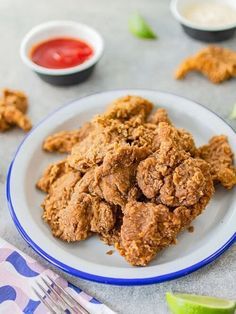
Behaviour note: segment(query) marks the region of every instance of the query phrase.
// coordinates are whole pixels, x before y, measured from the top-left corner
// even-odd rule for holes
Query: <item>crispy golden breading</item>
[[[169,118],[167,111],[163,108],[158,108],[155,112],[151,114],[148,120],[149,123],[158,125],[161,122],[165,122],[171,125],[172,124]]]
[[[62,210],[67,206],[73,192],[74,188],[76,184],[80,179],[80,174],[77,172],[70,171],[58,177],[58,179],[53,182],[48,191],[48,193],[42,205],[43,210],[44,210],[43,214],[43,218],[49,225],[51,229],[54,236],[60,237],[61,231],[59,230],[58,213]]]
[[[38,181],[36,184],[37,188],[47,193],[49,192],[50,188],[55,181],[65,174],[73,170],[66,161],[67,160],[63,160],[52,164],[51,164],[47,167],[42,176]]]
[[[173,169],[171,174],[170,174],[164,178],[162,188],[161,186],[159,197],[162,203],[166,205],[171,207],[184,206],[194,206],[199,202],[202,197],[208,197],[208,202],[213,195],[214,190],[210,173],[210,166],[204,161],[200,159],[190,157],[182,162],[175,168]],[[201,212],[204,208],[199,211]]]
[[[152,203],[145,203],[133,201],[126,204],[124,211],[123,223],[121,229],[121,239],[119,243],[116,243],[116,247],[119,251],[131,265],[144,266],[148,264],[156,255],[163,248],[175,243],[177,234],[181,231],[183,225],[189,224],[191,219],[185,217],[190,217],[190,210],[184,207],[178,208],[172,212],[165,206],[161,204],[157,205]]]
[[[191,157],[183,161],[183,162],[173,170],[172,174],[162,177],[160,175],[156,183],[153,177],[150,181],[155,185],[159,195],[151,194],[148,189],[143,191],[146,196],[156,197],[155,204],[151,203],[133,202],[127,204],[124,210],[124,214],[123,223],[121,229],[121,241],[116,245],[121,254],[125,257],[127,261],[133,265],[145,266],[160,250],[169,245],[175,243],[177,234],[183,229],[187,228],[191,221],[197,217],[202,212],[213,195],[214,189],[211,178],[209,165],[201,159],[195,159]],[[141,175],[146,170],[141,166],[140,170],[138,182],[141,181]],[[149,175],[153,175],[153,170],[150,170]],[[152,188],[151,183],[149,188]]]
[[[128,144],[141,147],[143,146],[151,148],[155,134],[155,125],[144,122],[146,119],[153,106],[150,102],[140,97],[134,96],[135,97],[128,96],[119,99],[113,103],[113,105],[102,115],[97,116],[92,122],[93,127],[88,136],[74,146],[68,158],[69,164],[80,171],[85,172],[90,168],[102,162],[104,157],[110,152],[117,149],[120,144]]]
[[[158,150],[162,144],[163,150],[167,144],[167,146],[179,148],[179,149],[189,153],[191,156],[195,156],[197,150],[192,136],[190,133],[183,129],[179,129],[165,122],[160,122],[157,127],[153,141],[154,152]]]
[[[175,77],[178,79],[183,79],[189,71],[196,71],[200,72],[204,75],[211,81],[214,83],[220,83],[231,78],[236,76],[236,52],[232,51],[232,50],[221,47],[215,46],[210,46],[203,49],[194,56],[188,58],[184,60],[175,73]]]
[[[26,113],[28,109],[28,100],[26,96],[23,92],[14,90],[16,91],[5,89],[3,91],[3,101],[6,105],[7,106],[12,106],[16,108],[23,113]]]
[[[90,123],[85,123],[83,127],[78,130],[66,131],[61,131],[53,134],[49,136],[44,140],[43,145],[43,149],[46,151],[51,152],[70,153],[74,145],[79,142],[86,138],[91,131],[92,127]]]
[[[118,145],[119,139],[121,142],[121,136],[114,130],[110,132],[105,128],[101,127],[98,125],[94,125],[93,129],[82,141],[77,143],[72,149],[71,153],[68,157],[68,162],[70,166],[80,171],[85,172],[92,167],[98,164],[100,164],[107,153],[112,150]]]
[[[71,131],[62,131],[54,134],[46,138],[43,144],[43,148],[45,151],[52,152],[69,153],[74,145],[79,141],[79,131],[77,130],[73,130]]]
[[[192,135],[185,130],[176,128],[170,121],[165,110],[160,108],[149,117],[153,106],[149,101],[136,96],[127,96],[116,100],[104,114],[97,116],[88,124],[77,131],[61,132],[46,139],[47,150],[70,152],[67,158],[48,167],[42,177],[37,183],[37,187],[48,194],[42,205],[44,211],[43,218],[51,228],[53,235],[67,242],[81,241],[95,233],[99,235],[102,241],[110,245],[114,245],[120,253],[132,265],[145,266],[154,258],[159,251],[168,246],[177,242],[177,237],[180,231],[189,227],[192,222],[206,207],[214,192],[213,180],[222,182],[228,188],[235,184],[235,170],[232,165],[232,153],[225,137],[215,137],[206,145],[197,150]]]
[[[115,245],[115,244],[120,242],[120,237],[121,227],[123,223],[123,213],[121,209],[117,206],[115,210],[116,221],[115,222],[114,227],[110,230],[107,231],[103,230],[100,235],[100,239],[109,245]]]
[[[145,148],[132,147],[128,145],[124,145],[126,146],[122,146],[115,151],[106,155],[103,161],[103,164],[95,169],[95,178],[93,182],[90,186],[90,191],[96,194],[108,202],[112,204],[119,205],[122,207],[125,205],[129,196],[129,192],[133,186],[136,180],[136,170],[139,162],[147,157],[149,153],[149,149]]]
[[[5,131],[9,129],[13,126],[17,126],[25,131],[29,131],[32,127],[32,125],[29,119],[25,114],[27,110],[28,106],[28,102],[27,98],[24,93],[23,93],[19,91],[13,91],[6,89],[3,92],[3,97],[0,101],[0,131]]]
[[[120,120],[118,121],[123,122],[131,119],[131,120],[135,117],[140,117],[143,123],[147,118],[153,108],[153,104],[149,101],[148,100],[138,96],[132,96],[128,95],[117,99],[117,100],[113,101],[106,111],[100,118],[103,119],[110,121],[109,120],[113,119]]]
[[[225,188],[230,189],[236,184],[236,169],[233,164],[233,153],[230,147],[227,137],[223,135],[215,136],[211,138],[208,144],[201,147],[198,150],[199,157],[203,159],[209,163],[211,167],[211,172],[213,180],[217,183],[218,182],[222,184]]]
[[[154,153],[144,160],[140,162],[137,171],[137,181],[140,188],[145,196],[150,199],[155,197],[160,199],[163,204],[174,207],[182,205],[189,206],[197,203],[200,197],[204,195],[205,184],[212,185],[210,176],[209,167],[203,160],[192,158],[189,152],[184,149],[190,148],[181,141],[181,134],[174,127],[162,122],[158,128],[158,133],[160,144],[159,149]],[[213,192],[213,188],[209,195],[211,196]]]
[[[102,233],[110,231],[114,227],[116,219],[115,213],[116,207],[109,204],[97,197],[83,192],[81,192],[80,180],[80,176],[77,172],[71,171],[66,173],[60,177],[53,183],[45,200],[42,206],[44,210],[43,219],[49,224],[54,235],[68,242],[78,241],[83,240],[89,236],[93,232]]]
[[[111,230],[115,224],[115,207],[110,205],[104,201],[95,196],[90,195],[85,193],[77,193],[76,186],[66,207],[59,211],[58,216],[58,222],[59,226],[58,230],[60,238],[68,242],[80,241],[85,239],[93,232],[102,233],[102,232]]]

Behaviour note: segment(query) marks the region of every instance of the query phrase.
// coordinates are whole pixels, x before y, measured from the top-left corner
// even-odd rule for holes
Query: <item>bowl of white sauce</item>
[[[236,0],[172,0],[170,6],[173,15],[180,23],[187,34],[192,37],[199,40],[209,42],[216,42],[225,40],[230,38],[234,35],[236,28]]]

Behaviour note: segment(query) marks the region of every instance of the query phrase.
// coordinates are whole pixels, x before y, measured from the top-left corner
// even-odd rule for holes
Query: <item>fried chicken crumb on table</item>
[[[195,55],[188,58],[184,60],[178,68],[175,73],[175,79],[184,79],[187,74],[192,71],[196,71],[201,73],[207,77],[210,81],[216,84],[221,83],[224,81],[236,76],[236,52],[226,48],[215,46],[209,46],[201,50]]]
[[[67,152],[67,157],[56,163],[48,166],[44,173],[37,183],[37,187],[47,194],[42,204],[43,212],[43,218],[49,225],[54,236],[68,242],[74,242],[83,240],[95,234],[99,235],[101,240],[110,245],[114,246],[118,251],[132,266],[146,266],[163,249],[177,242],[178,234],[185,229],[192,230],[191,224],[194,219],[203,212],[214,193],[214,183],[220,183],[228,189],[232,188],[236,184],[235,177],[235,169],[233,165],[233,154],[225,136],[214,137],[207,145],[197,148],[191,134],[185,130],[176,128],[171,121],[165,109],[160,108],[152,113],[153,105],[150,101],[137,96],[125,96],[114,101],[103,114],[97,116],[78,130],[60,132],[50,136],[44,140],[43,148],[48,152]]]
[[[8,89],[4,89],[6,90],[3,90],[3,96],[1,100],[0,98],[0,132],[6,131],[14,126],[17,126],[26,132],[30,130],[32,127],[31,121],[29,119],[26,115],[26,114],[28,107],[28,101],[26,96],[23,92],[19,91],[13,91]]]

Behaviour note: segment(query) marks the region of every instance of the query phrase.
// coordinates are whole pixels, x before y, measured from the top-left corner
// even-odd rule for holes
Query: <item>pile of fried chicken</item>
[[[42,204],[43,212],[43,218],[49,225],[54,236],[68,242],[81,241],[97,233],[106,244],[113,245],[126,260],[132,265],[145,266],[154,258],[159,251],[168,246],[176,243],[176,239],[180,231],[189,227],[192,221],[204,210],[214,193],[214,184],[221,183],[225,188],[230,189],[236,184],[236,170],[233,165],[233,155],[226,136],[215,136],[204,146],[196,148],[192,135],[185,130],[176,128],[171,122],[165,109],[161,108],[152,113],[154,105],[147,100],[137,96],[125,96],[114,101],[103,114],[97,116],[77,130],[59,132],[46,138],[43,144],[43,149],[49,152],[69,153],[63,160],[50,165],[37,183],[37,187],[48,194]]]

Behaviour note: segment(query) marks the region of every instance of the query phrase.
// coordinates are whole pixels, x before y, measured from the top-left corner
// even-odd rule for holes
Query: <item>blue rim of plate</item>
[[[193,100],[172,93],[148,89],[129,88],[131,89],[123,89],[109,90],[102,92],[93,93],[76,99],[60,107],[51,113],[45,118],[40,121],[24,138],[18,147],[8,170],[6,184],[6,196],[9,209],[11,216],[16,227],[23,239],[31,246],[33,250],[53,265],[70,274],[83,279],[100,283],[121,286],[125,286],[148,285],[173,280],[191,273],[214,261],[216,259],[228,249],[236,240],[236,231],[231,238],[227,240],[225,244],[212,254],[201,261],[195,264],[181,270],[163,275],[146,278],[118,278],[99,276],[84,272],[69,266],[61,262],[48,254],[39,247],[27,234],[19,222],[12,203],[11,197],[10,184],[12,167],[19,151],[25,141],[37,127],[47,120],[51,116],[65,107],[80,99],[99,94],[115,91],[142,90],[165,93],[180,98],[184,98],[204,108],[215,115],[231,128],[236,135],[236,133],[232,127],[222,118],[214,112],[203,105]]]

